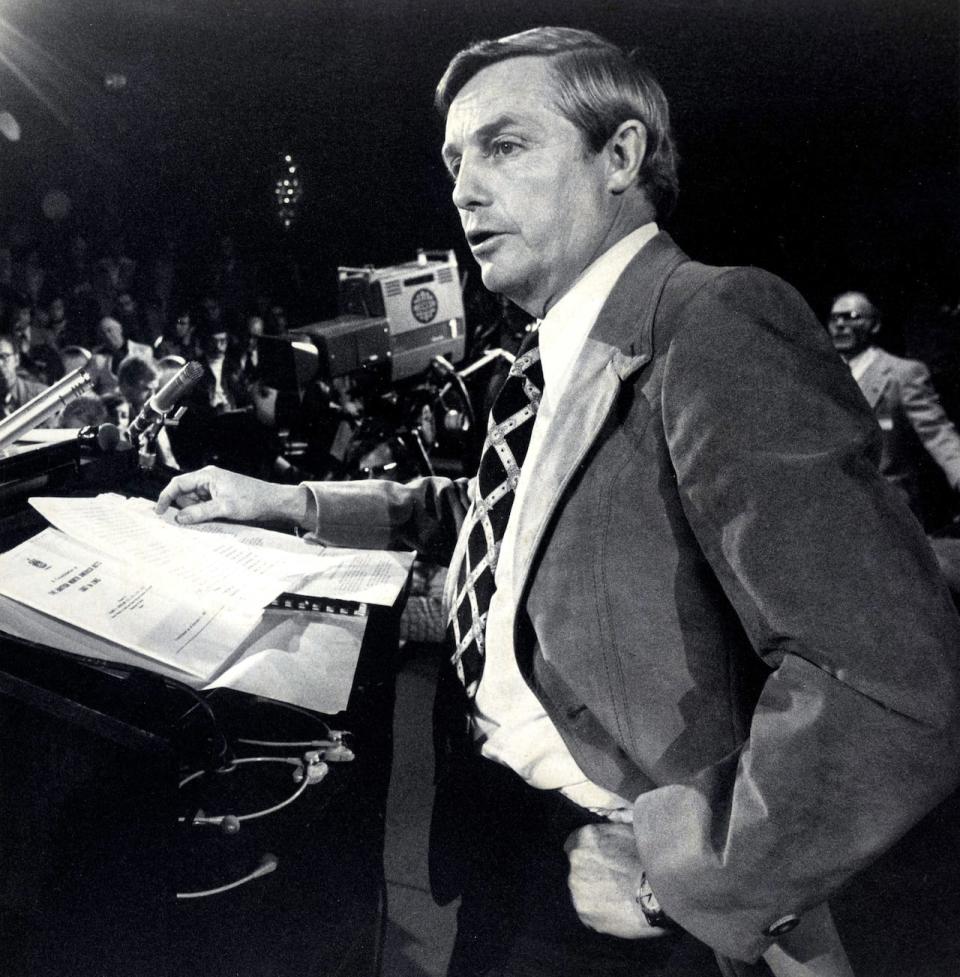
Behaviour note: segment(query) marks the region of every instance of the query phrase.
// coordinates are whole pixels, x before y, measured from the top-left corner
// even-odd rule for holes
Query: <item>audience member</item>
[[[84,394],[68,403],[61,412],[58,427],[66,429],[77,429],[89,426],[96,426],[110,421],[107,409],[100,397],[95,394]]]
[[[21,375],[19,371],[20,362],[19,341],[15,336],[9,333],[0,333],[0,416],[8,416],[43,391],[46,387],[36,380]]]
[[[45,385],[51,384],[63,375],[63,367],[57,350],[49,344],[34,340],[31,309],[23,300],[14,303],[10,309],[8,331],[16,340],[20,364],[19,368],[21,375]]]
[[[109,316],[105,316],[98,322],[98,334],[101,344],[94,349],[90,368],[95,391],[102,396],[116,392],[118,387],[117,380],[117,372],[122,361],[131,354],[152,363],[153,355],[150,347],[126,337],[121,323]]]
[[[923,520],[924,515],[920,473],[924,450],[937,462],[954,492],[960,491],[960,437],[941,405],[925,365],[920,361],[898,358],[873,343],[881,328],[881,316],[876,306],[864,292],[850,291],[837,296],[832,305],[827,325],[834,346],[844,359],[877,418],[882,434],[881,472],[900,492],[918,517]]]
[[[60,353],[66,375],[77,369],[85,367],[92,361],[92,353],[87,349],[78,345],[70,345],[62,348]]]
[[[193,400],[195,406],[208,408],[218,413],[248,405],[250,401],[249,393],[236,358],[228,354],[229,344],[229,335],[225,327],[210,325],[201,331],[199,362],[204,370],[203,377],[195,389]]]
[[[166,330],[157,350],[159,358],[173,355],[182,357],[186,360],[193,359],[198,355],[197,342],[193,323],[190,312],[182,308],[176,315],[171,326]]]
[[[138,304],[130,290],[124,289],[117,292],[111,315],[123,326],[124,334],[129,338],[152,348],[155,340],[159,338],[159,334],[155,335],[149,334]]]
[[[244,381],[249,386],[259,379],[259,339],[264,335],[264,321],[262,317],[255,315],[250,315],[246,321],[246,332],[237,356],[239,368]]]
[[[117,371],[118,390],[121,398],[121,412],[127,418],[126,423],[136,417],[152,395],[157,391],[159,384],[158,372],[152,363],[136,355],[130,355],[123,360]],[[126,426],[118,421],[120,427]]]

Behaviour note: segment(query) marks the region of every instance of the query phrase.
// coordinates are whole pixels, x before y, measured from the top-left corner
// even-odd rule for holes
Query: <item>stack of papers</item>
[[[393,604],[405,583],[414,553],[330,549],[284,534],[223,523],[187,528],[155,515],[151,501],[108,494],[92,498],[36,498],[30,502],[53,526],[0,557],[0,581],[5,629],[21,637],[73,651],[156,669],[198,687],[226,686],[327,712],[345,709],[366,621],[364,603]],[[361,602],[355,615],[275,613],[263,609],[282,592]]]

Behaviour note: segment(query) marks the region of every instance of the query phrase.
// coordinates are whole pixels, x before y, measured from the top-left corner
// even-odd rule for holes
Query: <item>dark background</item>
[[[450,56],[466,42],[549,22],[591,28],[626,46],[639,46],[670,97],[683,162],[681,202],[669,229],[695,257],[722,263],[757,263],[780,273],[800,288],[821,315],[833,291],[853,285],[875,290],[894,320],[913,315],[918,303],[956,302],[960,230],[958,192],[958,5],[927,0],[382,0],[0,0],[0,109],[14,113],[23,130],[19,143],[0,138],[0,224],[15,238],[63,239],[74,225],[103,235],[122,226],[134,253],[148,251],[166,227],[199,256],[223,230],[234,234],[247,255],[291,254],[301,271],[311,314],[333,314],[337,264],[389,264],[411,259],[417,247],[457,249],[463,267],[476,279],[438,158],[440,130],[431,110],[432,88]],[[293,229],[281,232],[271,193],[285,151],[301,166],[304,193]],[[68,219],[44,218],[40,201],[51,188],[65,191],[73,203]],[[126,75],[126,88],[110,92],[103,83],[109,72]]]

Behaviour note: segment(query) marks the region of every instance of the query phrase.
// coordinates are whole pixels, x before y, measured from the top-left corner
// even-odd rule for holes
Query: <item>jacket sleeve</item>
[[[664,426],[684,512],[753,648],[770,669],[754,711],[748,737],[733,753],[684,782],[663,786],[640,796],[635,805],[635,829],[642,862],[662,906],[682,926],[727,956],[753,961],[771,944],[771,926],[822,901],[892,844],[955,786],[958,780],[958,656],[960,624],[920,527],[875,470],[879,435],[869,409],[800,296],[778,279],[752,269],[728,271],[689,299],[667,355],[662,390]]]
[[[453,480],[439,477],[424,477],[405,484],[376,479],[350,482],[304,482],[314,499],[317,522],[314,536],[327,544],[372,549],[415,549],[426,559],[441,565],[448,565],[469,504],[469,495],[472,483],[466,479]]]
[[[904,371],[899,379],[902,403],[912,426],[925,448],[943,470],[951,487],[955,490],[960,490],[960,438],[954,425],[945,413],[932,383],[926,366],[919,361],[907,360]]]

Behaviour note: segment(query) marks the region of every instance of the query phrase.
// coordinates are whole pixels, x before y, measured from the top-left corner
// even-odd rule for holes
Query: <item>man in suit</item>
[[[942,408],[924,363],[894,356],[873,343],[881,327],[881,319],[875,304],[863,292],[851,291],[838,295],[833,302],[827,324],[833,344],[846,362],[878,421],[882,434],[881,472],[900,490],[918,517],[923,515],[920,476],[921,455],[924,449],[940,467],[953,491],[960,491],[960,436]]]
[[[94,350],[87,368],[93,380],[94,391],[101,396],[115,396],[118,392],[117,374],[121,363],[129,356],[134,356],[149,363],[153,363],[153,352],[150,347],[126,336],[123,326],[120,322],[109,316],[104,316],[98,321],[97,332],[100,343]]]
[[[9,333],[0,333],[0,418],[8,416],[46,389],[45,385],[32,378],[22,376],[19,371],[20,361],[18,337]]]
[[[588,32],[544,28],[470,47],[453,59],[437,91],[446,126],[443,153],[464,231],[485,283],[541,321],[519,354],[494,408],[477,479],[272,485],[212,469],[177,477],[160,495],[159,510],[177,504],[183,524],[210,518],[289,519],[335,545],[415,547],[429,559],[449,563],[447,594],[453,650],[437,694],[438,795],[431,854],[439,896],[463,895],[450,974],[709,974],[700,948],[713,948],[725,973],[775,973],[849,974],[823,901],[894,842],[957,783],[959,623],[917,523],[877,472],[877,428],[849,374],[806,305],[788,285],[758,270],[709,268],[689,260],[658,226],[676,198],[676,165],[665,97],[656,82],[625,53]]]

